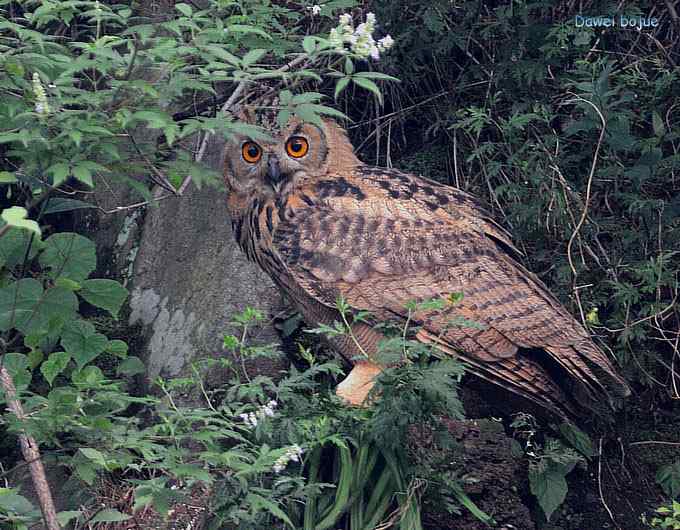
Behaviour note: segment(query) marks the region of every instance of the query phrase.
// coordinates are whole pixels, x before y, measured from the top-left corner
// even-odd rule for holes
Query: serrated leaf
[[[62,333],[61,339],[61,343],[65,350],[71,354],[77,365],[79,370],[103,352],[108,344],[108,340],[104,335],[97,333],[93,325],[82,320],[74,320],[67,323]]]
[[[9,225],[16,228],[28,230],[34,232],[39,238],[41,234],[40,226],[34,221],[26,218],[28,213],[26,209],[22,207],[15,206],[10,208],[3,210],[1,216],[4,221]]]
[[[116,372],[119,375],[133,376],[138,374],[142,374],[146,372],[146,368],[143,362],[139,358],[134,356],[131,356],[127,358],[117,367]]]
[[[51,386],[55,378],[62,373],[67,366],[71,359],[71,354],[67,352],[55,352],[49,355],[49,359],[41,364],[40,369],[43,376]]]
[[[66,232],[51,235],[45,242],[44,250],[41,254],[39,260],[41,266],[50,269],[50,276],[54,278],[65,277],[77,281],[85,280],[96,267],[96,251],[95,244],[90,240],[78,234]]]
[[[105,279],[91,279],[82,282],[82,287],[79,293],[87,302],[99,308],[104,309],[110,313],[115,318],[117,319],[118,313],[130,293],[117,281]]]

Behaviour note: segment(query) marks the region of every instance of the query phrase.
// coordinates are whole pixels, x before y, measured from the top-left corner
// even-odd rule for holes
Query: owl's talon
[[[355,406],[367,406],[366,400],[369,393],[375,383],[375,379],[382,370],[380,366],[369,361],[359,361],[353,368],[349,374],[336,388],[336,394],[349,404]]]

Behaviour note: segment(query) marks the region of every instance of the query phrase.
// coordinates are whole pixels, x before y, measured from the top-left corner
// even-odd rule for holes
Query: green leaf
[[[49,357],[47,361],[43,362],[40,368],[41,373],[51,386],[55,378],[64,371],[71,359],[71,354],[67,352],[53,352]]]
[[[51,278],[65,277],[79,282],[86,279],[96,266],[96,251],[95,244],[90,240],[78,234],[66,232],[51,235],[45,242],[45,248],[39,259],[41,266],[50,269]]]
[[[19,516],[29,516],[36,515],[39,513],[35,507],[24,497],[16,493],[17,490],[9,488],[0,488],[0,512],[7,512]]]
[[[336,100],[340,94],[348,85],[351,79],[352,78],[346,77],[342,77],[344,78],[340,78],[336,84],[335,88],[334,97]]]
[[[124,358],[127,357],[128,351],[128,347],[127,343],[118,339],[114,339],[109,341],[105,349],[105,351],[120,358]]]
[[[574,425],[573,424],[564,422],[565,423],[560,424],[560,432],[573,448],[580,452],[584,456],[589,459],[595,455],[595,451],[593,447],[592,442],[589,436]]]
[[[61,339],[61,343],[65,350],[71,354],[76,362],[79,370],[103,352],[108,344],[108,340],[104,335],[97,333],[94,326],[88,322],[81,320],[73,320],[68,322],[63,331]]]
[[[563,502],[566,497],[568,489],[567,483],[565,477],[573,467],[574,464],[563,464],[549,460],[543,470],[534,470],[530,469],[529,473],[530,489],[537,499],[540,506],[548,521],[554,512]]]
[[[656,136],[660,137],[664,135],[665,131],[665,125],[659,113],[653,110],[652,115],[653,129]]]
[[[81,511],[62,511],[57,514],[57,518],[59,523],[62,527],[66,527],[71,520],[79,518],[81,515]]]
[[[90,187],[95,187],[92,179],[92,173],[89,167],[81,164],[78,164],[73,167],[71,171],[74,178]]]
[[[56,187],[66,181],[71,172],[69,164],[59,162],[47,168],[46,173],[52,175],[52,185]]]
[[[16,228],[28,230],[34,232],[39,238],[41,234],[40,226],[34,221],[26,218],[28,213],[26,209],[22,207],[15,206],[10,208],[3,210],[1,216],[4,221],[9,225]]]
[[[131,516],[120,512],[114,509],[104,509],[99,512],[89,521],[90,523],[109,522],[120,522],[125,521],[131,518]]]
[[[96,206],[86,202],[74,199],[58,198],[53,198],[48,200],[43,213],[44,215],[49,214],[58,213],[80,209],[87,209],[96,208]]]
[[[7,171],[0,171],[0,184],[8,184],[17,182],[16,176],[12,173]]]
[[[116,319],[120,309],[127,298],[129,293],[119,282],[113,280],[103,279],[91,279],[82,282],[82,288],[79,293],[87,302],[99,308],[104,309],[110,313]]]
[[[193,10],[191,6],[185,3],[179,3],[174,6],[178,11],[179,11],[186,17],[191,17]]]
[[[302,46],[304,50],[308,55],[312,55],[314,52],[316,48],[316,39],[311,36],[307,36],[303,38]]]
[[[103,454],[99,451],[95,449],[91,448],[80,448],[79,450],[81,454],[82,454],[91,461],[105,469],[106,467],[106,461]]]
[[[400,82],[400,79],[380,72],[359,72],[352,77],[357,78],[361,78],[382,80],[389,81]]]
[[[24,257],[29,261],[33,259],[42,244],[39,238],[35,238],[34,232],[15,228],[10,228],[0,239],[0,266],[4,265],[9,268],[13,268],[24,263]],[[4,227],[4,222],[0,221]]]
[[[39,281],[29,278],[15,282],[0,290],[0,331],[6,331],[14,327],[26,335],[43,335],[48,333],[51,327],[57,326],[75,312],[78,304],[75,295],[71,292],[61,287],[53,287],[43,292],[42,286]]]
[[[260,60],[268,51],[264,49],[254,49],[250,51],[243,57],[242,62],[243,66],[246,67]]]
[[[680,493],[680,460],[677,460],[673,463],[660,467],[656,475],[656,481],[661,486],[665,493],[672,498],[676,498]]]
[[[382,105],[382,95],[378,86],[374,82],[369,79],[361,77],[351,77],[354,84],[371,92],[377,97],[380,104]]]
[[[146,372],[146,368],[143,362],[139,358],[134,356],[127,357],[117,368],[115,372],[119,375],[132,376],[139,374],[142,374]]]
[[[55,282],[55,286],[61,287],[72,292],[76,292],[81,289],[81,285],[77,282],[65,277],[59,277]]]
[[[234,24],[226,27],[227,32],[241,33],[248,34],[256,34],[268,40],[272,40],[271,36],[261,29],[257,27],[248,25]]]
[[[29,361],[27,355],[11,352],[0,357],[0,363],[9,373],[12,377],[15,386],[18,391],[23,390],[31,383],[32,375],[29,369]]]

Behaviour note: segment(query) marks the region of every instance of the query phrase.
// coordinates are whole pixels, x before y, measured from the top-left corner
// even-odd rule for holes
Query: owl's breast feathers
[[[462,301],[438,312],[423,312],[414,316],[422,326],[416,338],[435,345],[440,351],[461,357],[477,376],[515,392],[559,414],[574,408],[562,388],[567,386],[569,395],[588,408],[600,408],[608,395],[625,396],[630,391],[601,350],[592,341],[584,328],[568,313],[539,280],[516,261],[518,254],[508,235],[471,196],[460,190],[395,170],[360,166],[352,174],[334,175],[305,184],[283,200],[259,201],[256,197],[233,229],[240,245],[300,305],[332,311],[339,295],[354,309],[368,311],[380,319],[407,317],[406,303],[463,293]],[[572,377],[558,387],[543,366],[540,359],[551,361]]]

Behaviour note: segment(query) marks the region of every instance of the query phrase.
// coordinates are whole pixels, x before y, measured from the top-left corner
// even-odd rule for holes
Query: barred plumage
[[[229,191],[229,208],[236,239],[249,258],[257,262],[292,300],[310,325],[340,320],[334,304],[341,295],[354,310],[367,310],[378,319],[405,318],[407,301],[446,297],[453,293],[464,293],[462,301],[443,312],[423,312],[414,316],[423,326],[416,337],[466,361],[473,373],[562,415],[574,410],[572,399],[595,409],[605,395],[627,396],[629,388],[588,334],[535,276],[524,268],[508,233],[498,225],[474,197],[458,189],[397,170],[365,166],[356,157],[342,128],[328,120],[320,127],[294,120],[279,131],[272,131],[275,141],[260,143],[261,155],[257,162],[247,162],[240,153],[250,138],[237,138],[225,150],[225,177]],[[368,361],[357,366],[337,391],[351,402],[361,402],[380,367]],[[381,336],[363,324],[354,330],[364,351],[374,353]],[[353,341],[335,339],[333,346],[348,360],[360,352]],[[570,384],[559,386],[550,376],[544,364],[551,363],[570,375]],[[482,328],[449,325],[450,319],[459,317],[482,324]],[[291,141],[309,146],[303,157],[288,151]]]

